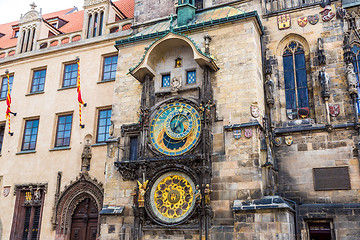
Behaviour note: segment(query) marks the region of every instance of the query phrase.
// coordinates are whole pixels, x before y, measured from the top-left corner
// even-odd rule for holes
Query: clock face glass
[[[150,129],[150,138],[153,145],[158,151],[166,155],[173,156],[180,155],[190,150],[198,141],[201,131],[201,122],[199,113],[195,108],[188,104],[180,102],[174,102],[163,107],[156,113],[151,122]]]
[[[163,175],[157,179],[153,186],[151,190],[151,209],[157,219],[162,221],[162,222],[174,224],[180,222],[189,215],[194,207],[195,203],[193,195],[194,195],[194,184],[192,180],[186,175],[180,172],[170,172]]]

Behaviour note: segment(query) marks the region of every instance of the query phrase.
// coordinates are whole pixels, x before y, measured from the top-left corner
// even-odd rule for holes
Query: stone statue
[[[266,103],[270,105],[274,104],[274,83],[272,79],[270,74],[267,74],[266,77],[265,87],[265,91]]]
[[[138,201],[138,206],[140,207],[144,207],[145,200],[145,196],[147,184],[149,180],[147,180],[142,184],[138,181],[137,180],[139,188]]]
[[[322,97],[325,98],[329,98],[330,96],[330,77],[328,73],[326,73],[324,65],[319,72],[318,78],[320,82],[322,90],[321,89]]]
[[[216,105],[210,100],[205,104],[205,115],[207,120],[210,120],[211,118],[211,108]]]
[[[172,92],[176,92],[180,89],[181,85],[181,80],[182,80],[180,76],[179,78],[173,77],[171,83],[171,90]]]
[[[87,142],[84,146],[83,152],[81,156],[82,162],[82,171],[88,171],[90,168],[90,161],[92,157],[90,142],[88,139]]]
[[[205,203],[206,205],[210,205],[210,195],[213,191],[212,189],[211,191],[209,184],[206,184],[204,191],[205,198],[204,196]]]
[[[326,64],[326,58],[325,54],[324,49],[323,39],[318,37],[317,42],[318,47],[317,52],[319,63],[320,64]]]
[[[37,187],[33,194],[33,198],[34,204],[40,204],[41,202],[41,193],[39,187]]]
[[[114,123],[111,119],[111,124],[109,128],[109,133],[110,137],[113,137],[114,133]]]
[[[357,89],[357,79],[354,71],[354,67],[352,63],[348,63],[346,69],[346,75],[348,83],[348,90],[350,94],[357,94],[358,90]]]
[[[198,184],[197,186],[196,184],[196,188],[194,192],[194,198],[197,204],[200,204],[202,199],[201,191]]]

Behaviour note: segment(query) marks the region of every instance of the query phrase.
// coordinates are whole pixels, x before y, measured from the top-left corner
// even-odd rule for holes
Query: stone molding
[[[92,179],[90,175],[86,172],[84,173],[80,173],[74,182],[71,181],[69,185],[65,186],[64,190],[60,194],[59,198],[55,200],[55,204],[53,210],[52,222],[54,231],[56,229],[57,237],[66,236],[69,232],[71,224],[71,217],[77,206],[80,202],[87,198],[89,198],[94,202],[99,212],[102,208],[104,191],[102,182],[98,182],[96,178]]]

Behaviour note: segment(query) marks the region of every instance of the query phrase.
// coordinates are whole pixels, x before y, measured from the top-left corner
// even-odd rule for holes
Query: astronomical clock
[[[130,69],[130,74],[136,78],[142,85],[141,103],[138,113],[138,122],[132,124],[122,125],[121,133],[122,155],[115,164],[124,180],[137,182],[137,186],[133,191],[134,239],[141,239],[144,229],[156,229],[161,228],[182,229],[187,228],[196,229],[201,234],[207,234],[210,223],[211,209],[210,203],[211,183],[211,154],[212,148],[211,125],[214,120],[215,106],[212,96],[211,79],[211,72],[216,71],[217,67],[213,60],[196,48],[188,47],[194,43],[185,36],[169,33],[163,40],[172,47],[168,47],[159,41],[149,47],[142,61],[137,67]],[[159,60],[154,56],[163,56]],[[151,61],[150,65],[144,61]],[[151,65],[156,69],[149,69]],[[156,44],[162,47],[156,48]]]

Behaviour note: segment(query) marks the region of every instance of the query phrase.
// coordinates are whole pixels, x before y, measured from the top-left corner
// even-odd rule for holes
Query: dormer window
[[[100,36],[102,35],[103,27],[104,15],[104,11],[99,11],[101,12],[94,12],[88,15],[87,34],[87,38],[93,37]]]
[[[17,25],[13,25],[12,28],[13,29],[12,38],[17,38],[19,34],[19,26]]]
[[[22,30],[21,34],[20,45],[20,53],[28,52],[33,50],[34,40],[36,28],[34,27],[29,27],[26,29]]]

